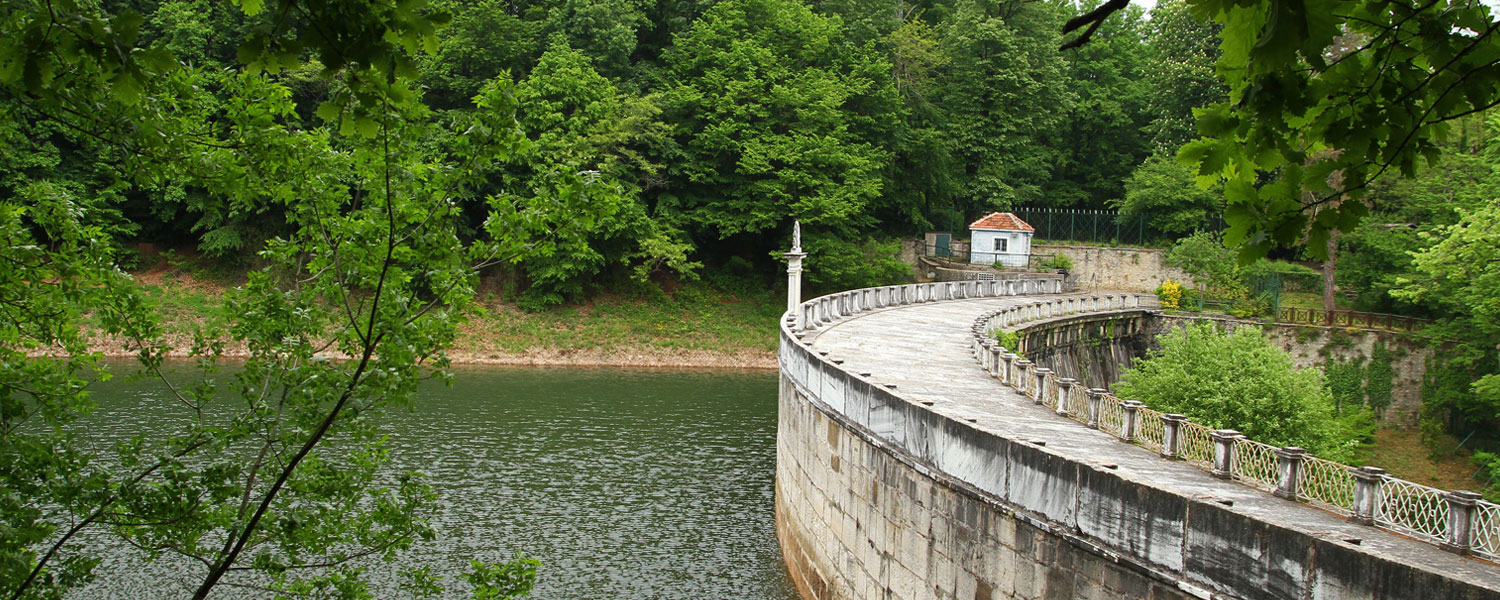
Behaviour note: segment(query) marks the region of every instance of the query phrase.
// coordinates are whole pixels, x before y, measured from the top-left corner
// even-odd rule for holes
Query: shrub
[[[1177,309],[1182,305],[1183,289],[1181,284],[1173,280],[1167,280],[1156,289],[1156,293],[1163,307],[1169,309]]]
[[[1291,355],[1271,345],[1255,328],[1240,328],[1228,334],[1209,324],[1194,324],[1159,337],[1160,348],[1126,372],[1124,378],[1114,388],[1121,398],[1140,401],[1158,411],[1181,413],[1207,427],[1237,429],[1254,440],[1274,445],[1298,445],[1330,460],[1352,460],[1370,431],[1368,414],[1357,409],[1338,415],[1320,370],[1294,368]]]
[[[1063,255],[1053,255],[1044,261],[1041,266],[1045,269],[1073,269],[1073,263],[1070,257]]]
[[[994,337],[1001,346],[1012,352],[1018,352],[1019,344],[1019,334],[1013,331],[1000,330],[994,333]]]

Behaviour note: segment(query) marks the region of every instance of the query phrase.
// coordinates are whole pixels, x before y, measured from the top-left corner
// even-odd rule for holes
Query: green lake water
[[[763,373],[514,368],[459,368],[453,387],[425,387],[415,412],[398,411],[386,418],[396,469],[424,471],[441,494],[435,523],[440,537],[403,557],[402,564],[423,563],[450,574],[464,567],[468,558],[499,560],[518,550],[544,562],[534,599],[594,598],[791,600],[797,597],[787,577],[774,534],[773,506],[776,406],[776,376]],[[169,402],[155,382],[107,383],[95,391],[101,407],[86,425],[93,439],[102,444],[170,423]],[[141,566],[127,551],[101,565],[100,580],[74,597],[183,597],[177,578],[169,562]],[[377,586],[393,583],[383,562],[370,565]],[[377,597],[405,597],[392,587],[377,590]]]

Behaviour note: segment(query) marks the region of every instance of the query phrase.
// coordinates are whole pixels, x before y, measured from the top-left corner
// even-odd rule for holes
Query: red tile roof
[[[1034,231],[1034,228],[1010,212],[993,212],[970,224],[969,229],[1003,230],[1016,231]]]

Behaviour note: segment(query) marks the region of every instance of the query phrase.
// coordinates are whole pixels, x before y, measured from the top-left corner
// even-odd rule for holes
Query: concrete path
[[[896,383],[898,393],[912,400],[933,403],[931,409],[951,417],[968,420],[988,431],[1013,440],[1044,442],[1046,448],[1080,462],[1114,466],[1123,477],[1192,498],[1230,503],[1236,511],[1343,544],[1356,539],[1363,551],[1459,577],[1500,592],[1500,566],[1442,551],[1437,547],[1371,527],[1354,524],[1333,513],[1276,497],[1248,486],[1218,479],[1188,463],[1160,459],[1155,453],[1057,415],[990,377],[970,354],[970,325],[985,312],[1056,296],[1022,296],[938,302],[882,309],[857,315],[805,335],[812,349],[842,361],[847,372],[868,373],[877,383]]]

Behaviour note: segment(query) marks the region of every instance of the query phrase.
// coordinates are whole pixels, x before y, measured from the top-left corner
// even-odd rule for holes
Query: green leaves
[[[1442,2],[1413,5],[1374,0],[1356,2],[1269,0],[1247,3],[1230,0],[1188,0],[1195,15],[1223,24],[1218,72],[1230,85],[1230,101],[1199,113],[1199,133],[1209,139],[1184,148],[1180,158],[1234,189],[1230,205],[1252,203],[1257,206],[1230,211],[1228,218],[1237,239],[1247,240],[1246,257],[1262,256],[1273,247],[1305,243],[1316,256],[1325,250],[1319,243],[1333,230],[1349,231],[1368,210],[1365,200],[1371,181],[1390,171],[1413,177],[1418,159],[1435,160],[1449,121],[1500,102],[1500,90],[1491,84],[1500,56],[1500,39],[1491,9],[1481,3]],[[1242,188],[1248,184],[1259,188],[1258,198],[1250,199]]]
[[[889,80],[874,80],[859,61],[874,59],[838,46],[839,23],[786,0],[746,0],[715,4],[666,56],[671,83],[665,96],[668,117],[678,121],[676,136],[683,155],[667,168],[685,182],[676,203],[665,207],[719,237],[762,232],[795,220],[845,229],[869,223],[865,207],[881,193],[881,173],[889,157],[856,131],[860,103],[890,86]]]
[[[1362,442],[1354,425],[1359,419],[1357,406],[1340,415],[1336,413],[1321,371],[1295,368],[1290,355],[1271,345],[1255,327],[1241,327],[1228,334],[1211,324],[1191,324],[1158,337],[1161,348],[1133,366],[1114,387],[1121,398],[1139,401],[1158,411],[1180,413],[1207,427],[1236,429],[1255,441],[1279,446],[1294,445],[1305,447],[1321,458],[1351,461]]]

